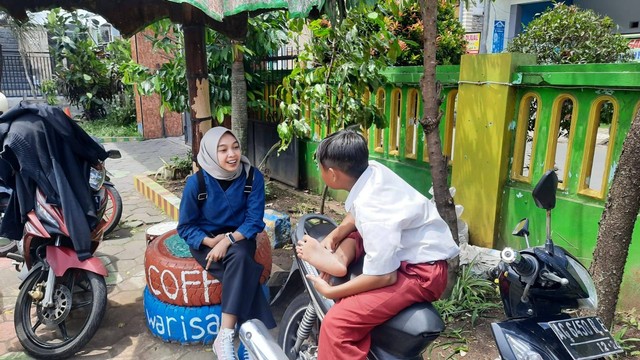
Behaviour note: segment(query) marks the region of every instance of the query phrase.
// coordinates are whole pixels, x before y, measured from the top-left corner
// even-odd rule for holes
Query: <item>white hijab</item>
[[[201,139],[199,152],[197,156],[197,160],[200,167],[210,175],[219,180],[225,180],[229,181],[238,178],[242,172],[242,167],[240,166],[234,171],[231,172],[224,169],[220,166],[217,156],[217,147],[222,136],[226,133],[232,134],[237,141],[237,138],[231,130],[221,126],[220,126],[209,129]],[[240,160],[248,174],[251,165],[247,157],[241,156]]]

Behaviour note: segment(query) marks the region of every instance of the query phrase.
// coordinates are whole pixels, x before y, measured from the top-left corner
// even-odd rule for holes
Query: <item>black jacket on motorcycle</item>
[[[96,215],[96,208],[88,181],[90,166],[107,158],[107,152],[97,143],[78,125],[63,113],[61,109],[41,104],[31,104],[23,101],[0,117],[0,142],[2,146],[0,166],[0,179],[8,186],[14,189],[11,199],[0,228],[0,235],[13,239],[21,238],[26,220],[26,216],[35,206],[36,185],[43,191],[48,203],[60,206],[75,250],[80,261],[90,257],[91,231],[99,220]]]

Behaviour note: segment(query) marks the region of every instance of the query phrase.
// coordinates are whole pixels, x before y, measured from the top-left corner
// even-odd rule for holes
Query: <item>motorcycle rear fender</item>
[[[79,260],[75,251],[69,248],[52,246],[47,246],[46,253],[47,261],[52,269],[53,269],[56,276],[62,276],[69,268],[77,268],[92,272],[106,277],[108,275],[108,271],[100,260],[95,257],[91,257],[83,261]]]
[[[304,287],[301,276],[299,267],[296,261],[294,261],[291,266],[288,276],[286,280],[280,289],[272,299],[270,305],[273,306],[279,303],[279,301],[287,299],[290,301],[299,293],[304,292]]]

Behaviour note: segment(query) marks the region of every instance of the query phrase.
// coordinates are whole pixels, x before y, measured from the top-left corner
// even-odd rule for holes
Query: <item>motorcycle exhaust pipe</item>
[[[273,338],[264,324],[259,320],[253,319],[245,322],[241,325],[239,332],[239,336],[246,349],[247,349],[252,359],[259,360],[288,360],[286,355]]]

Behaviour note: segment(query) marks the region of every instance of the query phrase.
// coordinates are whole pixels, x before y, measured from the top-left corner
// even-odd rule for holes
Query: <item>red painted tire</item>
[[[221,289],[220,282],[200,266],[190,254],[186,244],[177,234],[177,230],[172,230],[154,239],[148,246],[145,253],[145,276],[150,293],[165,303],[180,306],[207,306],[221,303]],[[257,235],[257,247],[255,257],[256,261],[265,267],[260,278],[260,284],[265,283],[271,273],[272,261],[271,244],[265,231]],[[181,247],[181,256],[175,255],[166,244],[168,240],[174,249],[176,244]]]

